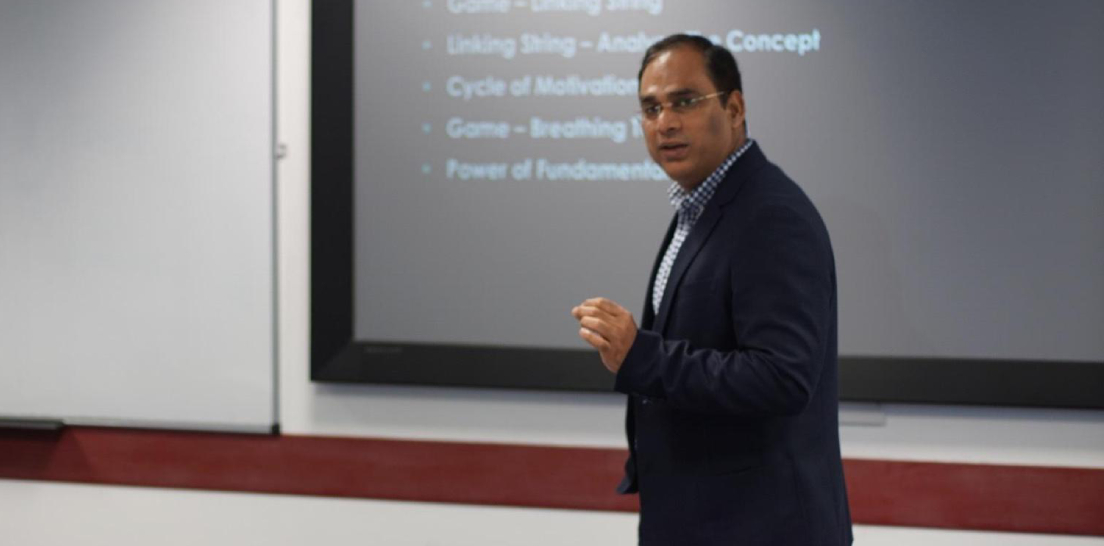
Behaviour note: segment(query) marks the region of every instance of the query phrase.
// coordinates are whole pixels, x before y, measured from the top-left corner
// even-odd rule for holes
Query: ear
[[[741,92],[737,90],[733,90],[729,95],[726,107],[726,111],[730,118],[734,130],[739,128],[744,123],[745,115],[745,106],[744,99]]]

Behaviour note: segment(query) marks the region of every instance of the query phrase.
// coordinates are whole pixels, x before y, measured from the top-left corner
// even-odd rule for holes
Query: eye
[[[659,104],[650,104],[652,105],[643,106],[642,109],[643,114],[648,117],[657,117],[660,113],[663,107]]]
[[[672,108],[677,111],[684,110],[688,109],[695,104],[699,100],[696,98],[683,97],[685,98],[679,98],[672,101]]]

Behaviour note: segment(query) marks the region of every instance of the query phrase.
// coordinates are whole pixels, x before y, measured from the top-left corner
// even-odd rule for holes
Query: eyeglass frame
[[[641,116],[643,121],[648,123],[655,122],[664,111],[668,109],[674,114],[683,115],[693,111],[699,105],[704,101],[708,99],[731,93],[732,89],[727,91],[720,91],[713,93],[696,97],[681,97],[671,101],[663,102],[657,102],[641,109],[636,113]],[[653,109],[658,109],[652,116],[648,112]],[[686,104],[676,105],[677,102],[685,103]]]

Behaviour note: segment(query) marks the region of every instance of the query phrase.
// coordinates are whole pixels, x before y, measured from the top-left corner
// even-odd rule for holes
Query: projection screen
[[[799,1],[775,3],[708,0],[496,1],[434,1],[316,7],[315,36],[315,379],[542,388],[603,389],[613,382],[577,334],[569,309],[584,298],[599,295],[617,300],[640,316],[650,269],[673,212],[666,198],[667,177],[647,156],[637,115],[637,70],[645,47],[676,31],[701,34],[732,49],[742,69],[750,137],[812,197],[829,227],[837,262],[843,396],[856,399],[1098,407],[1103,366],[1104,362],[1104,102],[1104,5],[1092,0],[1034,1]],[[340,181],[344,197],[322,201]]]

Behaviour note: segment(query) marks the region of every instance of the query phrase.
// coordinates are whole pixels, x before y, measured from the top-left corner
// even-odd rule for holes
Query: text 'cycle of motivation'
[[[542,55],[573,59],[583,53],[639,55],[664,36],[641,31],[619,34],[603,31],[584,39],[576,36],[546,32],[521,32],[511,35],[488,32],[446,33],[444,52],[447,56],[496,58],[508,61],[523,55]],[[644,132],[639,114],[619,119],[600,116],[566,116],[566,120],[531,114],[525,122],[447,116],[443,133],[448,139],[483,140],[527,139],[531,141],[582,140],[619,144],[642,138]],[[444,160],[444,178],[465,181],[532,180],[555,181],[667,181],[666,173],[650,159],[634,162],[597,162],[585,159],[564,162],[541,158],[524,158],[517,161],[468,161],[452,157]],[[606,97],[637,98],[638,80],[609,73],[595,76],[572,73],[558,75],[545,73],[504,78],[490,73],[482,76],[450,75],[444,79],[444,94],[450,98],[465,101],[534,97]],[[447,0],[444,4],[451,15],[496,15],[525,11],[536,14],[577,13],[595,17],[604,13],[638,12],[655,16],[664,12],[663,0]],[[822,36],[818,27],[807,31],[760,33],[735,28],[714,35],[694,30],[685,33],[704,37],[737,53],[788,53],[802,57],[821,50]],[[427,53],[434,53],[434,40],[424,39],[421,48]],[[435,174],[432,163],[422,163],[423,175]],[[426,122],[421,125],[426,135],[434,133],[434,124]],[[426,80],[421,87],[429,93],[435,86]],[[422,0],[423,8],[433,8],[433,0]]]

